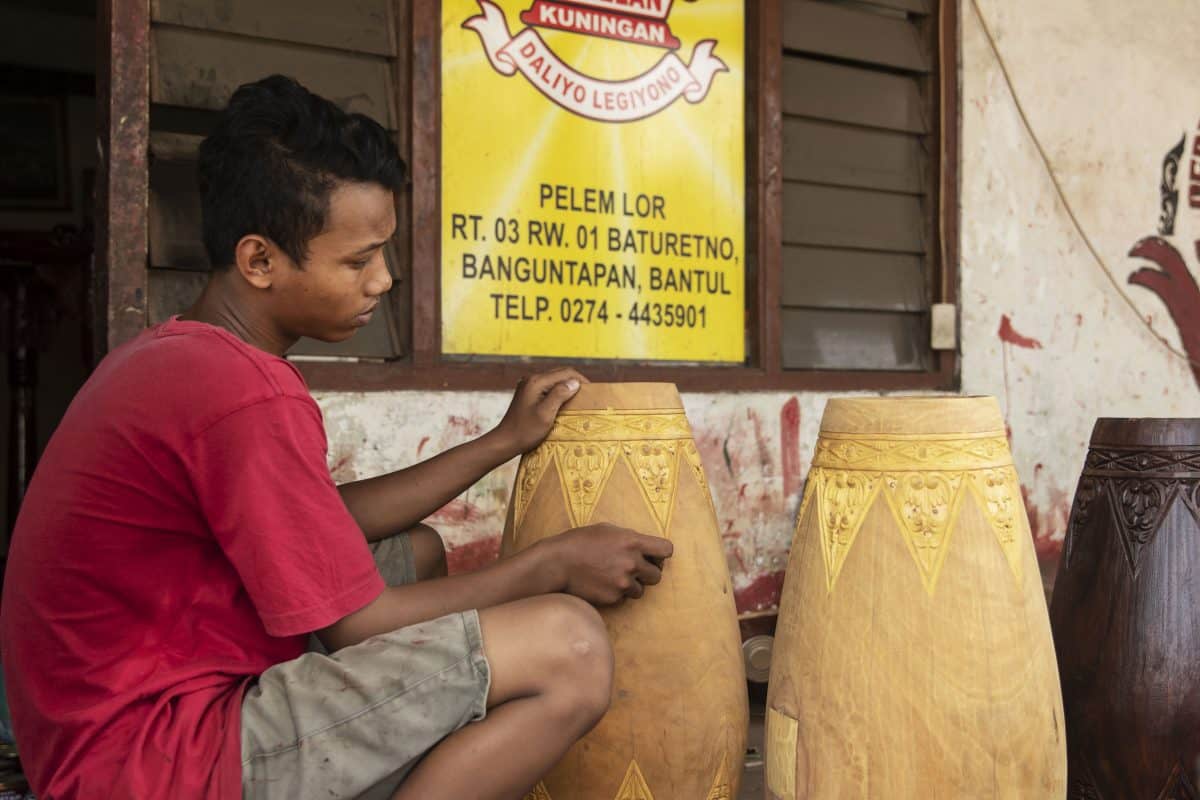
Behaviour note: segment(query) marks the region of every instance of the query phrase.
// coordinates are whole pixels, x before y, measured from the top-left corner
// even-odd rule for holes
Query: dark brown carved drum
[[[1096,423],[1072,510],[1050,612],[1064,695],[1068,750],[1069,800],[1200,800],[1200,564],[1200,419],[1101,419]]]

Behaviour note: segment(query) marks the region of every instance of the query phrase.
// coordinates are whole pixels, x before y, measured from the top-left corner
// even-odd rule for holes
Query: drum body
[[[675,554],[666,563],[661,584],[648,587],[643,598],[601,611],[616,653],[613,703],[605,717],[528,796],[534,800],[732,800],[738,792],[748,722],[747,690],[732,588],[704,471],[678,393],[672,384],[585,384],[563,409],[545,443],[521,459],[502,546],[502,556],[522,549],[547,536],[591,523],[608,522],[672,540]]]
[[[804,493],[783,590],[767,703],[766,776],[768,800],[871,798],[899,800],[934,798],[1062,798],[1065,790],[1065,753],[1060,692],[1044,594],[1018,482],[998,407],[993,398],[849,398],[829,400]]]
[[[1200,797],[1200,587],[1200,419],[1102,419],[1097,422],[1075,496],[1051,609],[1066,710],[1070,797],[1103,800],[1134,798],[1193,800]]]

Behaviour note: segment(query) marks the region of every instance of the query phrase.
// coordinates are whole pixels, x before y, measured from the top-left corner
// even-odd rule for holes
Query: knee
[[[544,606],[540,613],[547,649],[546,673],[557,695],[573,710],[585,720],[588,728],[602,717],[611,702],[614,664],[611,643],[602,618],[592,606],[576,597],[565,595],[545,595],[541,600]]]
[[[448,573],[446,554],[444,543],[437,531],[429,525],[421,523],[408,530],[414,561],[414,570],[418,581],[441,577],[445,577]]]

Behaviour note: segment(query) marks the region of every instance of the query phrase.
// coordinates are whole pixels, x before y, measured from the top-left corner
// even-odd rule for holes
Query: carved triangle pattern
[[[726,773],[728,760],[728,755],[723,753],[721,759],[713,784],[705,800],[732,800],[732,790]]]
[[[1187,771],[1180,764],[1176,764],[1163,789],[1158,796],[1157,800],[1200,800],[1200,793],[1193,782],[1189,779]]]
[[[521,462],[515,488],[514,505],[514,529],[519,529],[532,497],[553,457],[550,445],[544,444],[525,456]]]
[[[1104,485],[1105,479],[1091,477],[1086,474],[1080,477],[1069,518],[1064,544],[1063,561],[1063,569],[1069,569],[1073,550],[1079,536],[1090,521],[1097,510],[1101,510],[1108,502],[1108,493]]]
[[[691,440],[684,440],[682,448],[682,453],[693,473],[701,490],[707,498],[715,520],[716,511],[711,492],[706,477],[701,457],[696,444]]]
[[[949,547],[953,522],[957,516],[965,473],[921,472],[890,473],[883,478],[884,492],[898,522],[906,544],[917,565],[926,591],[932,597]]]
[[[1106,484],[1114,513],[1114,518],[1130,568],[1136,575],[1140,554],[1143,547],[1152,541],[1163,521],[1179,488],[1178,481],[1148,478],[1110,479]]]
[[[636,762],[631,760],[630,766],[614,800],[655,800]]]
[[[817,509],[822,553],[826,569],[828,590],[832,592],[839,573],[880,487],[882,473],[848,470],[813,468],[808,481],[818,481]]]
[[[554,442],[554,451],[563,491],[573,526],[578,527],[588,524],[601,494],[609,478],[620,451],[620,445],[615,443]]]
[[[678,482],[679,464],[679,442],[670,440],[623,443],[622,447],[626,459],[657,522],[660,535],[665,535],[669,527]]]
[[[524,796],[523,800],[552,800],[551,796],[545,786],[544,783],[539,781],[532,791],[528,793]]]
[[[1198,525],[1200,525],[1200,480],[1196,481],[1181,481],[1179,490]]]
[[[1013,466],[1001,468],[972,471],[966,473],[984,514],[998,541],[1013,574],[1019,584],[1022,576],[1021,555],[1022,535],[1028,535],[1024,505],[1020,497],[1019,479]]]

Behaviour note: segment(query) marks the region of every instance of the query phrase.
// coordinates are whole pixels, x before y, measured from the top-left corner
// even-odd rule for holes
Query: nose
[[[369,267],[370,272],[365,289],[368,295],[374,297],[382,295],[389,291],[393,284],[393,279],[382,249],[371,262],[373,262]]]

